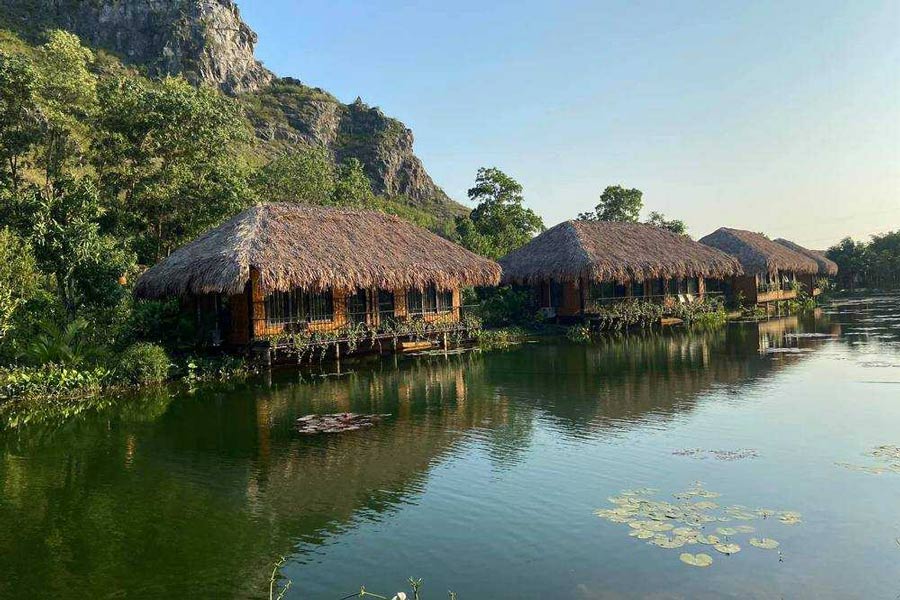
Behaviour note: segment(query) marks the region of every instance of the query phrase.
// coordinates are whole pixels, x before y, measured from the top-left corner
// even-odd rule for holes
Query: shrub
[[[592,337],[592,333],[590,327],[586,325],[575,325],[567,329],[566,336],[569,340],[578,343],[586,343],[591,341]]]
[[[480,349],[489,350],[506,348],[512,345],[523,343],[527,336],[527,332],[521,328],[517,327],[507,327],[507,328],[488,330],[479,330],[474,336]]]
[[[157,345],[145,342],[140,342],[132,345],[125,350],[120,359],[116,372],[119,378],[131,384],[141,385],[163,382],[167,377],[170,366],[169,358],[164,349]]]
[[[8,370],[0,369],[0,400],[39,398],[46,400],[89,396],[100,392],[111,379],[111,372],[105,368],[79,369],[69,368],[54,364],[48,364],[32,368],[27,367]]]

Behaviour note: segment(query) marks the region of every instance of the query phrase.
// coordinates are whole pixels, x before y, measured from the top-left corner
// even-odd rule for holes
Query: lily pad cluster
[[[750,522],[760,520],[778,521],[782,525],[792,526],[802,522],[800,512],[753,508],[742,505],[721,505],[718,500],[721,494],[705,489],[701,482],[695,482],[689,489],[673,494],[675,502],[654,499],[659,490],[651,488],[624,490],[617,495],[608,499],[613,506],[596,510],[595,515],[614,523],[627,524],[630,536],[663,549],[677,549],[695,546],[724,555],[734,555],[742,551],[738,538],[756,533],[756,528]],[[707,567],[713,564],[713,557],[705,551],[695,553],[683,552],[679,558],[683,563],[697,567]],[[775,550],[781,545],[773,537],[749,537],[748,543],[753,547],[765,550]]]
[[[875,465],[859,465],[848,463],[835,463],[839,466],[853,470],[875,474],[892,473],[900,473],[900,446],[888,445],[878,445],[864,455],[874,458]]]
[[[684,448],[673,451],[673,455],[702,459],[710,457],[720,460],[728,461],[757,458],[759,454],[757,450],[751,449],[721,450],[712,450],[697,448]]]

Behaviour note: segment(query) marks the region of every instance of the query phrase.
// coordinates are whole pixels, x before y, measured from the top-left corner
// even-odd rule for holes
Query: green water
[[[92,406],[66,419],[40,412],[0,433],[0,598],[267,598],[269,572],[280,555],[287,558],[280,575],[293,581],[288,598],[341,598],[361,586],[392,596],[410,574],[425,579],[425,598],[445,598],[449,588],[468,598],[897,598],[900,587],[900,473],[871,474],[835,463],[871,464],[864,452],[879,444],[900,445],[900,300],[882,299],[834,304],[814,317],[732,325],[717,331],[627,335],[583,346],[565,342],[528,344],[512,351],[444,357],[411,357],[343,367],[342,376],[317,377],[288,372],[236,385],[189,391],[158,391],[130,400]],[[593,515],[624,488],[653,487],[664,500],[698,480],[721,495],[715,502],[801,512],[802,523],[788,526],[773,518],[751,523],[762,536],[777,538],[781,552],[754,548],[741,538],[742,551],[730,557],[698,544],[668,551],[628,535],[629,527]],[[297,416],[335,410],[393,415],[373,430],[306,438],[291,430]],[[754,451],[737,461],[677,453],[684,449]],[[680,552],[709,552],[715,563],[705,570],[681,563]]]

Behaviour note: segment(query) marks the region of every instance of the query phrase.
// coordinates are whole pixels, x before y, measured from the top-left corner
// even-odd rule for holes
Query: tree
[[[337,206],[350,206],[371,205],[374,199],[374,195],[369,178],[365,173],[362,163],[357,158],[351,158],[338,167],[336,177],[332,199],[332,203]]]
[[[621,186],[607,186],[601,195],[600,200],[593,212],[579,213],[578,220],[585,220],[614,221],[621,222],[638,222],[640,212],[643,206],[642,193],[639,189],[626,189]]]
[[[134,77],[122,77],[105,81],[100,88],[101,106],[94,160],[103,195],[111,201],[113,226],[120,235],[133,238],[132,243],[143,263],[154,262],[167,255],[171,250],[244,207],[249,199],[248,172],[240,156],[243,145],[249,138],[247,124],[235,102],[209,87],[195,88],[182,78],[167,78],[157,83]]]
[[[876,287],[884,289],[895,289],[900,288],[900,230],[873,236],[867,248],[868,268],[869,280],[866,284],[870,287]]]
[[[18,193],[23,181],[23,169],[27,166],[25,161],[42,138],[42,132],[44,128],[44,117],[38,105],[36,78],[37,74],[32,64],[21,57],[6,55],[0,51],[0,186],[6,189],[12,194]]]
[[[84,140],[89,137],[89,117],[94,113],[97,103],[96,89],[97,77],[91,73],[89,68],[94,59],[92,52],[81,45],[79,38],[73,34],[59,30],[49,32],[48,42],[39,48],[35,80],[37,103],[45,119],[45,124],[39,156],[40,165],[44,172],[45,184],[48,188],[64,175],[67,165],[78,163],[85,150]]]
[[[74,320],[79,309],[87,305],[110,306],[121,300],[124,290],[116,284],[117,279],[128,270],[131,262],[128,255],[119,249],[114,240],[100,233],[99,220],[104,210],[98,198],[96,186],[87,179],[76,180],[67,178],[60,181],[50,190],[34,187],[24,194],[19,207],[20,229],[29,232],[28,238],[40,269],[53,277],[57,295],[70,322]]]
[[[15,312],[35,294],[39,280],[39,274],[29,244],[6,226],[0,230],[0,344],[13,328]]]
[[[324,148],[309,147],[303,149],[290,151],[280,155],[260,169],[253,177],[253,186],[256,194],[262,201],[283,202],[300,202],[321,205],[332,204],[335,191],[335,181],[336,175],[334,165]]]
[[[851,237],[847,237],[827,251],[827,256],[839,265],[838,280],[843,288],[852,289],[864,281],[866,269],[867,255],[865,243],[856,243]]]
[[[667,220],[663,214],[652,210],[645,224],[653,225],[670,231],[680,235],[687,235],[687,228],[685,224],[682,220]]]
[[[543,220],[530,209],[523,206],[523,187],[511,177],[496,168],[480,168],[477,174],[475,186],[468,191],[468,196],[471,201],[479,203],[469,216],[457,217],[456,230],[462,244],[472,251],[494,259],[499,258],[520,247],[529,241],[534,234],[544,229]]]

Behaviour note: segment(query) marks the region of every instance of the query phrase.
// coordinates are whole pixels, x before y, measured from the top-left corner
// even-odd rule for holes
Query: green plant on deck
[[[590,312],[596,328],[603,330],[621,330],[635,326],[646,328],[658,323],[665,313],[665,307],[659,303],[640,301],[623,301],[607,305],[592,308]]]
[[[528,334],[525,330],[519,327],[507,327],[507,328],[484,330],[479,330],[475,336],[479,349],[486,350],[504,349],[514,345],[523,343],[526,339]]]

